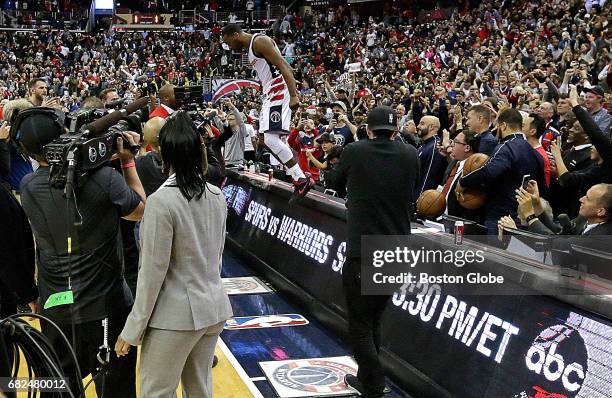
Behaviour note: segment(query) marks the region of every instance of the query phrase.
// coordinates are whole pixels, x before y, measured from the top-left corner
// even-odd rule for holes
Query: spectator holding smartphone
[[[315,144],[315,140],[317,136],[317,132],[315,126],[314,121],[310,119],[301,119],[296,128],[291,131],[287,141],[290,147],[297,152],[298,159],[298,163],[304,173],[310,173],[312,178],[318,181],[319,177],[319,169],[309,161],[310,157],[316,158],[322,155],[321,151]]]
[[[343,147],[357,140],[355,138],[357,130],[357,126],[350,122],[347,116],[347,108],[345,103],[341,101],[335,101],[332,105],[333,116],[324,132],[333,133],[337,144]]]

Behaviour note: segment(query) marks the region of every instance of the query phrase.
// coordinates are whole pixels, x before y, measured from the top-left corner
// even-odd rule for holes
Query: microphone
[[[562,228],[560,234],[565,235],[569,234],[573,234],[574,230],[575,230],[576,226],[575,222],[569,218],[570,217],[566,214],[564,213],[559,215],[557,219],[559,223]]]
[[[143,97],[127,105],[127,106],[109,114],[86,125],[83,130],[85,134],[95,137],[106,131],[126,116],[127,116],[148,104],[149,97]]]

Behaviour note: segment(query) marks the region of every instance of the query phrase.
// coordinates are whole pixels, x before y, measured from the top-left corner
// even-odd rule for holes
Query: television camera
[[[141,133],[141,124],[148,119],[148,96],[131,103],[125,107],[114,111],[106,109],[81,109],[64,116],[61,112],[50,108],[33,108],[20,112],[12,125],[17,129],[23,119],[33,114],[46,114],[52,117],[58,127],[68,131],[43,147],[43,155],[50,167],[49,178],[50,185],[55,188],[64,189],[65,195],[71,198],[75,182],[78,187],[84,183],[88,174],[110,161],[116,149],[116,139],[127,131],[135,131]],[[136,154],[140,146],[132,146],[130,150]]]
[[[206,108],[204,105],[203,96],[203,86],[190,86],[188,87],[174,87],[174,94],[177,105],[180,109],[186,111],[194,122],[198,131],[202,137],[207,140],[208,138],[205,127],[212,124],[216,114],[215,110]]]

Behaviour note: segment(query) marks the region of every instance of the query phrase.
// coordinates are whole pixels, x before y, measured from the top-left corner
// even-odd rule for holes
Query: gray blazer
[[[227,209],[225,198],[220,189],[210,183],[201,199],[186,200],[177,187],[171,186],[174,181],[172,175],[154,194],[148,197],[140,232],[141,247],[138,280],[135,302],[120,336],[131,345],[140,345],[147,327],[170,330],[198,330],[219,323],[233,316],[231,306],[222,284],[220,270],[225,238]]]

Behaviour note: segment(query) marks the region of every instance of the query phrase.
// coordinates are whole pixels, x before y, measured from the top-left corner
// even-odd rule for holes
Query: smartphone
[[[528,173],[527,175],[524,175],[522,179],[522,183],[521,187],[526,190],[531,177]]]

